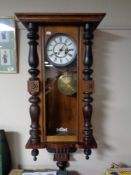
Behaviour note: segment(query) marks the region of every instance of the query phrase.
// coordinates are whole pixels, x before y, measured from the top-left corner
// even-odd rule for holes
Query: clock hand
[[[60,50],[61,51],[63,51],[64,45],[64,43]]]
[[[66,48],[65,50],[65,54],[66,54],[70,51],[73,51],[75,49],[70,49]]]
[[[57,53],[59,56],[60,52],[62,52],[64,48],[64,43],[61,48],[60,48],[58,53]]]

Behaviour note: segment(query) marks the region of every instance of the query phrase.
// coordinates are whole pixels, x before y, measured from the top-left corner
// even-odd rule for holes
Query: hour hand
[[[66,48],[65,50],[65,54],[66,54],[70,51],[73,51],[75,49],[70,49]]]

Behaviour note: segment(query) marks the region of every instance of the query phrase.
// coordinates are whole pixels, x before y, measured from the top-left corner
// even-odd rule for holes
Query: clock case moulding
[[[92,77],[93,69],[92,71],[93,58],[92,47],[94,35],[95,30],[105,15],[105,13],[15,13],[15,15],[19,21],[23,23],[29,33],[27,35],[29,47],[29,53],[28,57],[29,69],[28,71],[30,76],[28,82],[28,91],[30,94],[29,102],[31,103],[29,111],[30,111],[31,122],[30,131],[30,137],[28,142],[25,148],[32,149],[32,153],[35,161],[40,149],[46,148],[48,152],[53,153],[54,155],[54,161],[57,161],[57,165],[61,170],[65,169],[68,163],[70,157],[70,153],[76,152],[77,148],[82,148],[88,160],[92,148],[97,148],[96,142],[93,136],[93,131],[91,121],[92,113],[93,109],[92,104],[93,99],[92,96],[94,86],[94,82]],[[49,119],[49,124],[54,120],[54,125],[48,124],[53,127],[57,122],[58,119],[57,114],[57,109],[52,118],[46,116],[46,104],[45,91],[42,89],[45,89],[45,84],[43,66],[43,61],[47,40],[45,35],[45,31],[50,29],[54,31],[56,30],[57,27],[58,33],[62,33],[67,34],[75,39],[77,46],[77,80],[78,81],[77,90],[76,106],[73,107],[69,99],[67,101],[70,110],[78,111],[71,115],[74,116],[74,125],[70,124],[70,120],[67,120],[66,124],[70,127],[75,129],[76,134],[68,135],[64,134],[60,136],[48,134],[48,129],[46,125]],[[64,116],[65,120],[69,117],[68,116]],[[62,125],[60,129],[63,131]],[[51,101],[47,104],[50,105]],[[70,96],[69,98],[74,98]]]

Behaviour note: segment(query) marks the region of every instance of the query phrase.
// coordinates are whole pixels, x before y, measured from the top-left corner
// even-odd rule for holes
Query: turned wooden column
[[[29,97],[29,102],[31,103],[30,108],[31,126],[30,133],[30,144],[35,147],[32,151],[32,155],[34,156],[34,160],[36,160],[36,157],[38,154],[39,153],[35,146],[40,144],[40,136],[39,121],[40,109],[39,104],[40,100],[39,95],[38,97],[40,91],[39,89],[40,85],[40,81],[38,77],[39,72],[38,68],[39,62],[37,50],[37,42],[38,36],[37,31],[38,33],[38,27],[34,23],[30,23],[28,24],[28,28],[29,34],[28,32],[27,37],[29,40],[28,45],[29,43],[29,52],[28,61],[30,68],[28,71],[30,75],[30,77],[28,81],[28,90],[31,95],[30,99]]]
[[[89,159],[89,155],[91,154],[91,148],[96,148],[97,146],[97,145],[94,139],[93,134],[92,126],[91,121],[92,113],[93,109],[92,104],[93,100],[92,96],[94,84],[92,77],[92,75],[93,71],[91,67],[92,67],[93,62],[92,47],[93,41],[92,43],[93,37],[93,28],[91,23],[87,23],[89,24],[85,24],[84,31],[84,38],[85,50],[83,64],[84,69],[83,72],[84,85],[83,100],[84,105],[83,106],[84,125],[83,134],[84,132],[84,139],[83,137],[84,143],[84,152],[86,156],[86,159]]]

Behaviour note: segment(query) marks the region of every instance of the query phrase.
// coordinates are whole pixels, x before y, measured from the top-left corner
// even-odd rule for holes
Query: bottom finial
[[[39,155],[39,150],[37,149],[33,149],[31,152],[32,157],[33,155],[33,160],[36,161],[37,159],[38,153]]]
[[[56,163],[59,168],[59,170],[65,170],[68,165],[68,162],[66,161],[59,161]]]
[[[85,148],[84,150],[84,154],[87,156],[85,157],[88,161],[90,155],[91,155],[92,152],[91,149],[89,149]]]

